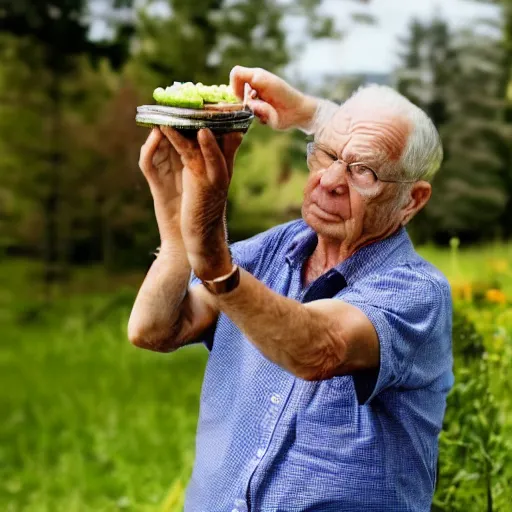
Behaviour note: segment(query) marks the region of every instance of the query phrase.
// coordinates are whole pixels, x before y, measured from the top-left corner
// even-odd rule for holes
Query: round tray
[[[198,130],[202,128],[210,128],[215,135],[220,135],[234,131],[243,132],[247,131],[254,118],[253,113],[249,110],[242,109],[226,111],[210,109],[192,109],[155,105],[145,105],[137,107],[136,121],[138,125],[150,127],[163,125],[173,127],[187,136],[195,137]]]

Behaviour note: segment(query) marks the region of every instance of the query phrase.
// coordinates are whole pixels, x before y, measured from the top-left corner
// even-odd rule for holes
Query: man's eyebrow
[[[345,155],[342,155],[343,149],[336,151],[332,148],[325,145],[321,143],[315,142],[316,147],[322,150],[326,153],[333,157],[338,158],[349,163],[363,163],[369,159],[361,156],[361,154],[357,153],[352,150],[347,151]]]
[[[359,154],[352,151],[347,151],[345,154],[343,159],[347,161],[347,163],[363,162],[364,158]]]
[[[332,156],[336,156],[337,158],[337,154],[335,150],[321,143],[315,142],[314,145],[328,154]]]
[[[315,142],[315,146],[322,150],[326,153],[333,157],[337,158],[341,158],[341,155],[343,150],[335,150],[334,148],[330,147],[318,142]]]

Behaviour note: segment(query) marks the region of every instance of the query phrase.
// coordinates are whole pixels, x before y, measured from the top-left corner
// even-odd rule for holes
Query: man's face
[[[393,167],[399,160],[406,143],[411,127],[409,122],[387,110],[368,106],[356,99],[348,102],[342,106],[331,120],[315,138],[316,147],[322,148],[332,155],[343,161],[319,166],[317,162],[314,170],[310,160],[310,174],[304,193],[304,201],[302,209],[303,218],[318,234],[327,238],[352,243],[374,239],[387,235],[390,230],[398,226],[401,220],[399,211],[390,216],[397,198],[400,184],[377,181],[370,188],[358,187],[347,173],[347,164],[362,162],[370,169],[382,179],[401,179],[394,174]]]

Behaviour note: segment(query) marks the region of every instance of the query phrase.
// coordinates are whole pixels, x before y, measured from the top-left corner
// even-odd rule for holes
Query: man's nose
[[[326,189],[330,192],[336,191],[338,193],[342,193],[347,186],[347,164],[343,162],[336,161],[327,169],[323,173],[321,177],[320,182],[321,186]]]

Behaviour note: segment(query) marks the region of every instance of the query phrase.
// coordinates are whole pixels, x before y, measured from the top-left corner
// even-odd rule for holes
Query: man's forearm
[[[275,293],[247,272],[241,270],[240,285],[231,293],[216,296],[218,308],[234,322],[253,344],[269,359],[296,376],[310,380],[314,380],[331,377],[335,369],[343,363],[345,357],[343,341],[338,335],[339,331],[329,317],[315,309]]]
[[[170,241],[161,247],[156,259],[153,263],[140,289],[131,313],[128,328],[128,337],[133,344],[142,348],[161,351],[169,351],[179,347],[172,345],[180,328],[181,317],[180,308],[186,295],[191,272],[190,267],[181,237],[176,237],[175,241]]]

